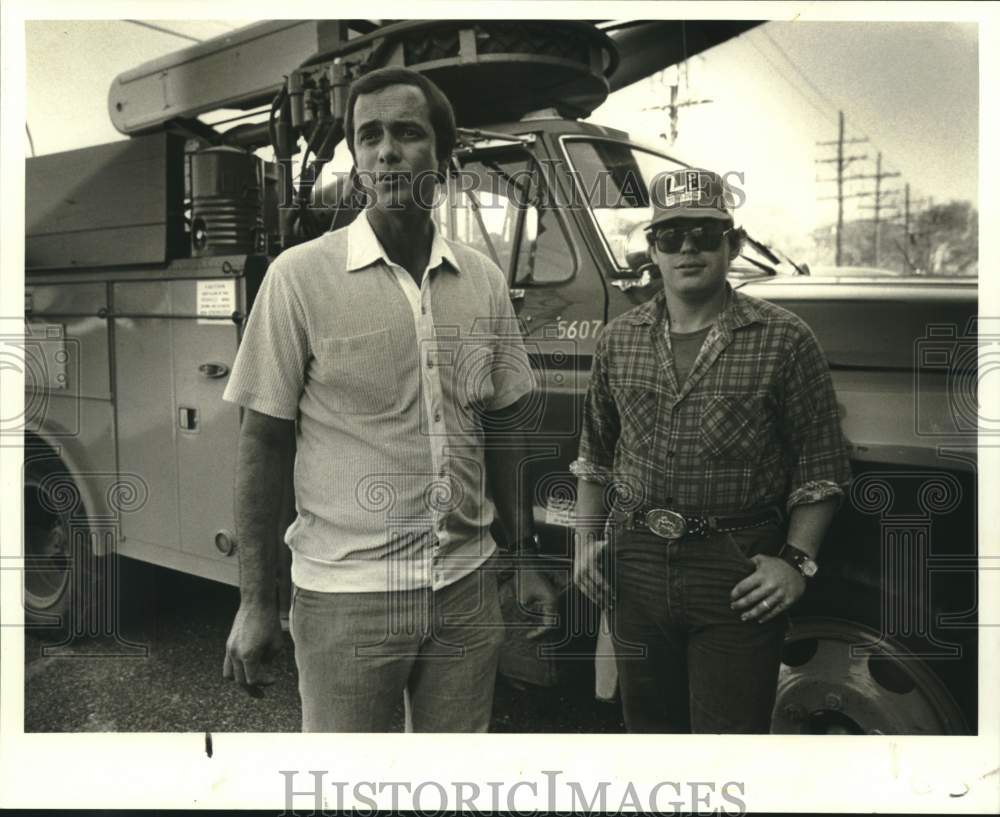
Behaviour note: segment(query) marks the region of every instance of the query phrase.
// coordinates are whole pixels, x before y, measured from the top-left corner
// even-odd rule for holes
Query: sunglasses
[[[667,253],[680,253],[686,238],[690,238],[697,251],[714,251],[718,249],[724,237],[732,232],[732,228],[726,228],[711,226],[709,227],[697,227],[685,230],[668,228],[659,230],[653,237],[653,243],[660,252]]]

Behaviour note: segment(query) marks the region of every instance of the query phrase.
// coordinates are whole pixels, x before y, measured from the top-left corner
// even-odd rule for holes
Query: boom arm
[[[744,31],[751,24],[726,22],[635,22],[599,27],[591,22],[567,20],[426,20],[390,22],[328,21],[261,22],[153,61],[117,76],[108,98],[114,125],[127,135],[166,127],[196,136],[211,146],[227,142],[251,149],[270,143],[282,170],[282,217],[279,230],[283,247],[318,230],[310,205],[315,180],[343,137],[350,83],[377,67],[407,66],[432,78],[452,103],[458,124],[467,127],[514,121],[535,110],[554,109],[567,119],[588,116],[614,90]],[[268,122],[238,126],[222,135],[195,117],[221,107],[254,108],[271,101]],[[293,186],[293,159],[303,138],[306,144],[297,191]]]
[[[112,124],[123,134],[132,135],[160,128],[173,119],[189,119],[203,113],[222,108],[248,109],[265,104],[271,100],[282,86],[285,78],[309,56],[337,46],[359,32],[367,33],[379,26],[375,21],[297,20],[279,20],[255,23],[142,64],[117,76],[110,87],[108,105]]]
[[[304,63],[341,57],[367,63],[365,70],[387,64],[408,65],[427,72],[447,90],[462,124],[475,125],[552,105],[572,116],[586,115],[611,92],[720,43],[758,24],[752,21],[631,21],[601,25],[571,21],[412,21],[389,23],[373,20],[281,21],[258,22],[143,64],[116,77],[109,92],[109,113],[114,126],[128,136],[165,127],[172,120],[189,120],[205,112],[222,108],[248,109],[269,103],[290,75]],[[541,54],[531,51],[547,32],[559,32]],[[473,65],[479,81],[469,81]],[[484,38],[483,29],[501,33]],[[502,82],[490,81],[499,73]]]

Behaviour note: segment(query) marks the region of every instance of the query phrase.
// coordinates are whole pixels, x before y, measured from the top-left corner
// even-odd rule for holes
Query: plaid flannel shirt
[[[735,513],[773,504],[787,507],[841,496],[850,479],[849,459],[828,364],[813,333],[799,317],[779,307],[733,290],[727,283],[727,303],[707,337],[683,385],[678,384],[673,362],[664,292],[609,323],[597,342],[584,416],[578,459],[570,467],[578,477],[604,484],[613,483],[620,502],[667,507],[686,513],[715,515]]]

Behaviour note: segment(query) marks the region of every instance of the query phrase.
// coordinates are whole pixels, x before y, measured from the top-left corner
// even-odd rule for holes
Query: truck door
[[[559,207],[538,164],[526,147],[508,144],[459,155],[457,171],[449,181],[446,198],[438,206],[435,219],[445,236],[467,243],[492,257],[507,277],[511,297],[537,379],[537,411],[532,414],[525,477],[533,487],[535,519],[546,540],[545,547],[548,553],[567,558],[571,555],[567,511],[574,498],[575,480],[568,472],[568,465],[575,457],[592,350],[606,311],[603,283],[572,218]]]

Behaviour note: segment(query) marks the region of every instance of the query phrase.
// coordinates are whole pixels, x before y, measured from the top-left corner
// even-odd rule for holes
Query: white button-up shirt
[[[496,549],[488,529],[495,513],[486,483],[479,411],[501,410],[531,390],[533,379],[503,275],[489,259],[471,248],[446,240],[435,232],[428,264],[419,287],[406,270],[390,261],[363,213],[350,226],[286,251],[270,266],[250,314],[224,399],[275,417],[297,420],[295,474],[296,518],[284,537],[293,552],[292,579],[298,587],[325,592],[383,591],[446,586],[478,568]]]

